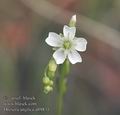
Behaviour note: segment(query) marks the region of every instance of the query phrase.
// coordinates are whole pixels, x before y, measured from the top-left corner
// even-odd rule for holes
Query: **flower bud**
[[[47,74],[48,77],[52,79],[54,78],[57,67],[57,65],[54,59],[51,59],[48,65]]]
[[[53,86],[53,81],[51,79],[49,82],[50,87],[51,86]]]
[[[57,65],[54,59],[51,59],[48,66],[49,71],[55,72],[57,68]]]
[[[55,77],[55,72],[51,71],[47,71],[47,74],[51,80],[52,79]]]
[[[52,87],[48,85],[49,86],[45,86],[44,89],[44,93],[48,94],[49,92],[53,90],[53,88]]]
[[[76,25],[76,15],[73,15],[69,23],[70,28],[71,27],[75,27]]]
[[[43,82],[45,85],[49,84],[50,80],[48,77],[43,77]]]

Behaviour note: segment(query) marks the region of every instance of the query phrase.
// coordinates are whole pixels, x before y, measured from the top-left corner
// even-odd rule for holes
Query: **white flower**
[[[53,58],[54,58],[57,64],[62,64],[65,60],[67,57],[71,63],[74,64],[78,62],[82,62],[82,59],[80,55],[77,51],[81,51],[82,52],[86,50],[86,47],[87,43],[86,39],[82,38],[79,38],[75,37],[76,29],[76,27],[69,27],[65,25],[63,28],[63,35],[59,35],[53,32],[49,32],[49,34],[45,41],[46,41],[47,44],[55,48],[56,48],[56,50],[53,54]]]

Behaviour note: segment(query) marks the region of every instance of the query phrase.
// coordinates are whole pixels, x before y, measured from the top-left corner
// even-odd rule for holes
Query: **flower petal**
[[[45,41],[46,41],[47,44],[54,47],[60,47],[62,40],[61,41],[61,36],[53,32],[49,32],[49,34]]]
[[[87,40],[83,38],[75,38],[75,49],[82,52],[86,50]]]
[[[82,59],[80,55],[76,50],[73,50],[71,51],[70,52],[68,55],[68,58],[71,63],[74,64],[78,62],[82,62]]]
[[[57,64],[61,64],[65,61],[66,57],[66,56],[63,49],[61,48],[60,48],[54,52],[53,57],[55,60]]]
[[[68,39],[73,39],[75,37],[76,29],[75,27],[69,27],[65,25],[63,28],[63,33],[65,38]]]

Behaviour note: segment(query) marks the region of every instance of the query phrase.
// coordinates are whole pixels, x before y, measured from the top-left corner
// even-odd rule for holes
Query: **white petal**
[[[63,28],[63,33],[65,38],[68,39],[66,38],[70,39],[73,39],[75,37],[76,29],[75,27],[69,27],[65,25]]]
[[[78,62],[82,62],[82,59],[80,55],[76,50],[72,50],[68,55],[68,58],[71,63],[74,64]]]
[[[55,60],[57,64],[61,64],[65,61],[66,57],[66,56],[63,49],[61,48],[60,48],[54,52],[53,57]]]
[[[62,39],[61,41],[61,36],[53,32],[49,32],[49,34],[45,41],[46,41],[47,44],[51,46],[58,47],[61,45]]]
[[[81,52],[86,50],[87,42],[87,40],[83,38],[76,38],[75,41],[75,49],[79,51],[81,51]]]

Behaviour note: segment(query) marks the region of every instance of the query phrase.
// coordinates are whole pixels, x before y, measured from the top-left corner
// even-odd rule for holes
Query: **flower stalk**
[[[60,64],[59,71],[60,77],[58,85],[58,89],[59,93],[58,91],[57,105],[57,115],[62,115],[63,106],[64,104],[63,105],[64,96],[66,92],[67,88],[66,90],[67,86],[66,88],[67,78],[66,77],[68,74],[70,69],[70,65],[68,60],[64,60],[66,61],[61,65]]]
[[[53,90],[53,88],[55,76],[57,69],[59,69],[59,76],[58,83],[55,84],[56,87],[56,84],[58,89],[57,106],[57,111],[56,115],[62,115],[63,108],[64,96],[67,90],[67,86],[66,88],[67,82],[67,77],[66,77],[70,72],[70,63],[73,64],[75,64],[79,62],[82,62],[82,59],[78,51],[80,51],[82,52],[86,50],[87,40],[81,37],[75,37],[76,29],[76,15],[73,15],[69,23],[69,26],[65,25],[63,28],[63,34],[57,34],[53,32],[49,32],[49,34],[45,41],[48,45],[52,46],[54,51],[56,51],[53,53],[53,57],[49,62],[46,69],[45,70],[43,79],[44,91],[47,94]]]

